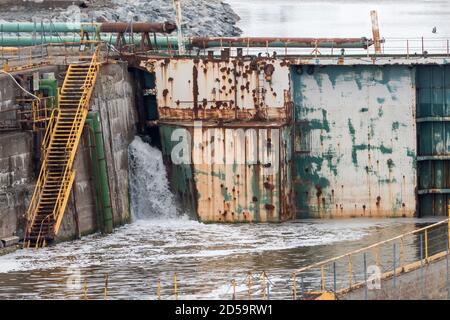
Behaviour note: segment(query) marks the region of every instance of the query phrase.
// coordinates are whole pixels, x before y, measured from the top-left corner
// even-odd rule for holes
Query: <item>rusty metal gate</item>
[[[395,65],[371,66],[354,65],[350,66],[332,66],[292,65],[291,70],[291,80],[293,93],[295,126],[294,149],[294,189],[297,218],[357,217],[387,217],[414,216],[416,209],[415,193],[417,172],[415,166],[416,153],[415,108],[415,72],[412,67]]]
[[[416,83],[417,96],[417,133],[418,155],[417,159],[418,171],[418,208],[420,216],[435,215],[447,215],[446,211],[450,190],[450,70],[449,66],[428,65],[426,66],[417,66],[416,73],[417,85]]]

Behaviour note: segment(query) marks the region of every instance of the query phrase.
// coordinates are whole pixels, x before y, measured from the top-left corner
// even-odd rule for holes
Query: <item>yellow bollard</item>
[[[108,274],[106,274],[105,281],[104,296],[104,300],[107,300],[107,296],[108,284]]]
[[[157,299],[160,300],[160,293],[161,287],[160,278],[158,278],[157,283],[157,288],[156,292],[157,296]]]
[[[321,271],[321,282],[322,292],[325,292],[325,288],[324,275],[324,267],[322,264]]]
[[[175,271],[174,276],[174,295],[176,300],[178,300],[177,285],[177,275]]]
[[[85,278],[84,285],[84,300],[85,300],[89,299],[87,297],[87,281]]]
[[[293,299],[296,300],[297,300],[296,284],[296,274],[294,271],[293,276]]]
[[[9,67],[8,60],[6,59],[4,64],[3,67],[3,71],[8,72],[9,72]]]
[[[252,273],[248,272],[248,299],[251,300],[251,274]]]
[[[266,276],[264,271],[263,270],[262,277],[262,282],[263,296],[263,300],[267,300],[266,283]]]
[[[232,282],[233,290],[233,300],[236,300],[236,282],[233,278]]]

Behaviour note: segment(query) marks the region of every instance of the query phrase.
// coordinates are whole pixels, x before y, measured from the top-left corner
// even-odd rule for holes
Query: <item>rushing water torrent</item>
[[[415,228],[428,221],[413,219],[387,219],[383,220],[367,219],[337,220],[304,220],[278,224],[202,224],[178,213],[173,195],[169,191],[165,169],[160,151],[152,147],[138,137],[130,146],[130,193],[134,222],[118,229],[111,235],[103,236],[98,234],[85,237],[77,241],[61,243],[41,250],[19,250],[14,253],[0,257],[0,298],[43,298],[76,299],[83,298],[85,280],[89,299],[101,299],[107,273],[109,278],[108,297],[112,299],[155,299],[157,279],[161,279],[161,292],[163,300],[172,298],[172,275],[177,272],[180,298],[213,299],[231,299],[231,279],[236,279],[238,297],[246,298],[246,276],[249,271],[259,275],[264,269],[272,283],[272,298],[289,298],[291,293],[287,284],[293,271],[301,267]],[[413,244],[409,248],[413,253],[417,246]],[[259,294],[255,285],[255,295]]]
[[[162,153],[157,149],[152,147],[140,137],[136,137],[129,147],[129,161],[131,214],[134,219],[144,219],[160,217],[167,219],[175,218],[180,215],[180,210],[177,208],[174,195],[170,191],[165,169],[162,158]]]

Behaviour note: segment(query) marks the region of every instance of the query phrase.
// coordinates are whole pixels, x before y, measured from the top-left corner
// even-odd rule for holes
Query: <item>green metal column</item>
[[[417,113],[416,117],[417,125],[417,132],[418,154],[417,160],[418,166],[418,188],[419,212],[420,216],[434,215],[437,216],[447,216],[447,206],[450,194],[450,66],[426,65],[426,66],[416,66]]]
[[[105,155],[103,137],[100,118],[98,113],[94,112],[89,112],[86,122],[90,128],[90,144],[92,148],[91,156],[93,163],[94,182],[97,195],[96,202],[98,210],[98,217],[99,225],[104,233],[111,233],[113,229],[113,224],[111,204],[110,191],[108,181],[107,169]]]
[[[40,90],[44,90],[44,89],[48,90],[48,96],[50,97],[54,97],[54,100],[51,102],[50,107],[52,108],[56,108],[58,104],[58,83],[56,79],[53,80],[49,79],[41,79],[39,82],[39,88]]]

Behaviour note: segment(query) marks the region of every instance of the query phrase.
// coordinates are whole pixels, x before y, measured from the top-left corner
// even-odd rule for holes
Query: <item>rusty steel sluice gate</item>
[[[297,218],[402,217],[436,215],[446,215],[447,196],[449,188],[447,131],[449,95],[447,55],[409,57],[405,55],[309,56],[244,56],[239,49],[234,57],[226,48],[218,57],[211,52],[203,56],[145,57],[139,65],[152,74],[154,83],[152,104],[158,114],[148,123],[159,127],[163,153],[171,185],[183,204],[205,222],[277,222]],[[173,161],[176,155],[181,156],[181,161]]]

